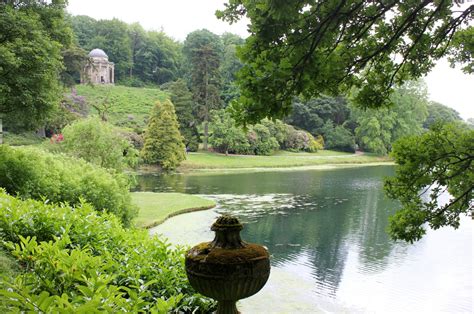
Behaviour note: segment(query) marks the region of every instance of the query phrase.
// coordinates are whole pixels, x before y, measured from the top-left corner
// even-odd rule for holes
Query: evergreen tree
[[[185,147],[183,143],[183,138],[179,131],[179,126],[173,104],[168,99],[162,103],[158,102],[153,109],[152,109],[144,139],[144,146],[141,152],[144,162],[148,164],[156,164],[160,166],[165,170],[171,170],[176,168],[185,157]]]
[[[199,142],[199,133],[197,129],[197,122],[193,114],[193,106],[194,108],[193,95],[189,90],[184,80],[180,79],[170,85],[169,90],[171,100],[175,107],[176,113],[179,123],[180,132],[184,138],[185,147],[190,151],[197,151]]]
[[[184,44],[183,51],[189,65],[190,73],[189,72],[191,86],[196,104],[195,114],[203,124],[203,149],[207,151],[208,133],[208,126],[210,119],[210,110],[217,109],[221,106],[220,93],[220,75],[219,71],[222,52],[222,44],[218,36],[207,30],[204,29],[192,32],[188,35]]]

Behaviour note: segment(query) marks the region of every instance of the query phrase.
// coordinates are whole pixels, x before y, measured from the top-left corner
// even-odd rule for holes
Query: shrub
[[[86,119],[77,121],[70,125],[66,126],[63,130],[64,141],[61,145],[65,152],[75,157],[82,158],[87,161],[105,168],[115,169],[121,171],[125,165],[134,166],[134,158],[139,154],[129,142],[114,129],[112,125],[102,121],[96,117]]]
[[[162,102],[158,102],[152,110],[149,122],[144,137],[144,146],[141,152],[144,162],[148,164],[156,164],[160,166],[165,170],[174,170],[185,158],[185,148],[182,137],[179,131],[179,127],[173,105],[169,100]]]
[[[283,147],[291,151],[299,151],[316,152],[319,150],[324,148],[324,142],[322,136],[319,136],[315,139],[312,134],[306,131],[302,130],[296,130],[292,125],[287,125],[287,136],[284,143]]]
[[[209,143],[215,151],[222,153],[245,154],[249,154],[250,146],[244,131],[241,127],[236,126],[235,121],[231,116],[230,113],[224,110],[213,111],[211,125],[212,134],[209,138]]]
[[[279,148],[279,144],[275,138],[271,136],[270,132],[267,127],[261,124],[256,124],[251,128],[247,134],[247,138],[249,142],[250,146],[250,150],[256,155],[269,155]]]
[[[103,312],[211,312],[214,306],[213,302],[197,294],[187,282],[184,270],[184,253],[182,249],[171,249],[169,245],[156,237],[150,237],[146,231],[134,229],[124,229],[116,217],[110,214],[98,215],[89,204],[81,203],[75,207],[64,205],[52,205],[32,200],[21,201],[0,191],[0,235],[3,240],[3,246],[9,249],[25,271],[1,284],[9,289],[0,289],[1,302],[8,312],[13,310],[25,312]]]
[[[129,180],[124,174],[113,174],[104,169],[81,160],[70,157],[48,153],[31,147],[13,148],[3,145],[0,149],[0,187],[5,188],[8,193],[17,194],[22,197],[38,199],[45,198],[53,202],[67,202],[71,204],[78,204],[81,198],[92,204],[99,211],[108,211],[117,215],[125,225],[129,225],[132,218],[136,216],[137,210],[131,203],[131,197],[129,193]]]

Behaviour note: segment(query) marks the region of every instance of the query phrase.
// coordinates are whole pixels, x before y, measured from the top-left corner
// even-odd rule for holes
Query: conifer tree
[[[183,138],[179,131],[179,126],[173,104],[168,99],[162,103],[158,102],[153,109],[152,109],[144,139],[144,146],[141,153],[145,163],[150,164],[156,164],[165,170],[174,170],[185,158],[185,147],[183,143]]]

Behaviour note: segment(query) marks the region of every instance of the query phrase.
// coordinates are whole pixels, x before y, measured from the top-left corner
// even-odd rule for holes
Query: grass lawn
[[[139,213],[135,223],[137,227],[146,228],[150,228],[161,223],[170,217],[180,214],[193,211],[207,209],[214,207],[216,204],[213,200],[208,200],[198,196],[180,193],[163,193],[141,192],[132,192],[132,202],[139,207]]]
[[[357,154],[323,150],[316,153],[296,153],[281,151],[271,156],[235,155],[228,155],[205,152],[189,153],[186,160],[180,165],[180,170],[184,171],[198,169],[227,169],[250,168],[281,168],[307,166],[329,165],[350,164],[361,164],[387,162],[391,161],[388,157],[384,157],[368,154]]]

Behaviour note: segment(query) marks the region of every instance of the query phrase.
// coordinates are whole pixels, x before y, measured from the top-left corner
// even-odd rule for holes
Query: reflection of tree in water
[[[358,249],[359,253],[359,260],[361,264],[360,271],[366,273],[371,273],[383,271],[389,263],[389,257],[395,246],[395,242],[391,240],[386,230],[388,223],[389,216],[393,214],[393,206],[391,201],[385,199],[383,189],[368,189],[365,194],[358,199],[354,200],[354,208],[358,208],[359,214],[351,225],[351,233],[354,234],[354,243]]]
[[[137,185],[134,190],[140,191],[159,192],[177,192],[184,193],[186,189],[185,190],[185,185],[184,176],[175,174],[161,174],[157,175],[151,174],[145,174],[137,176]]]

